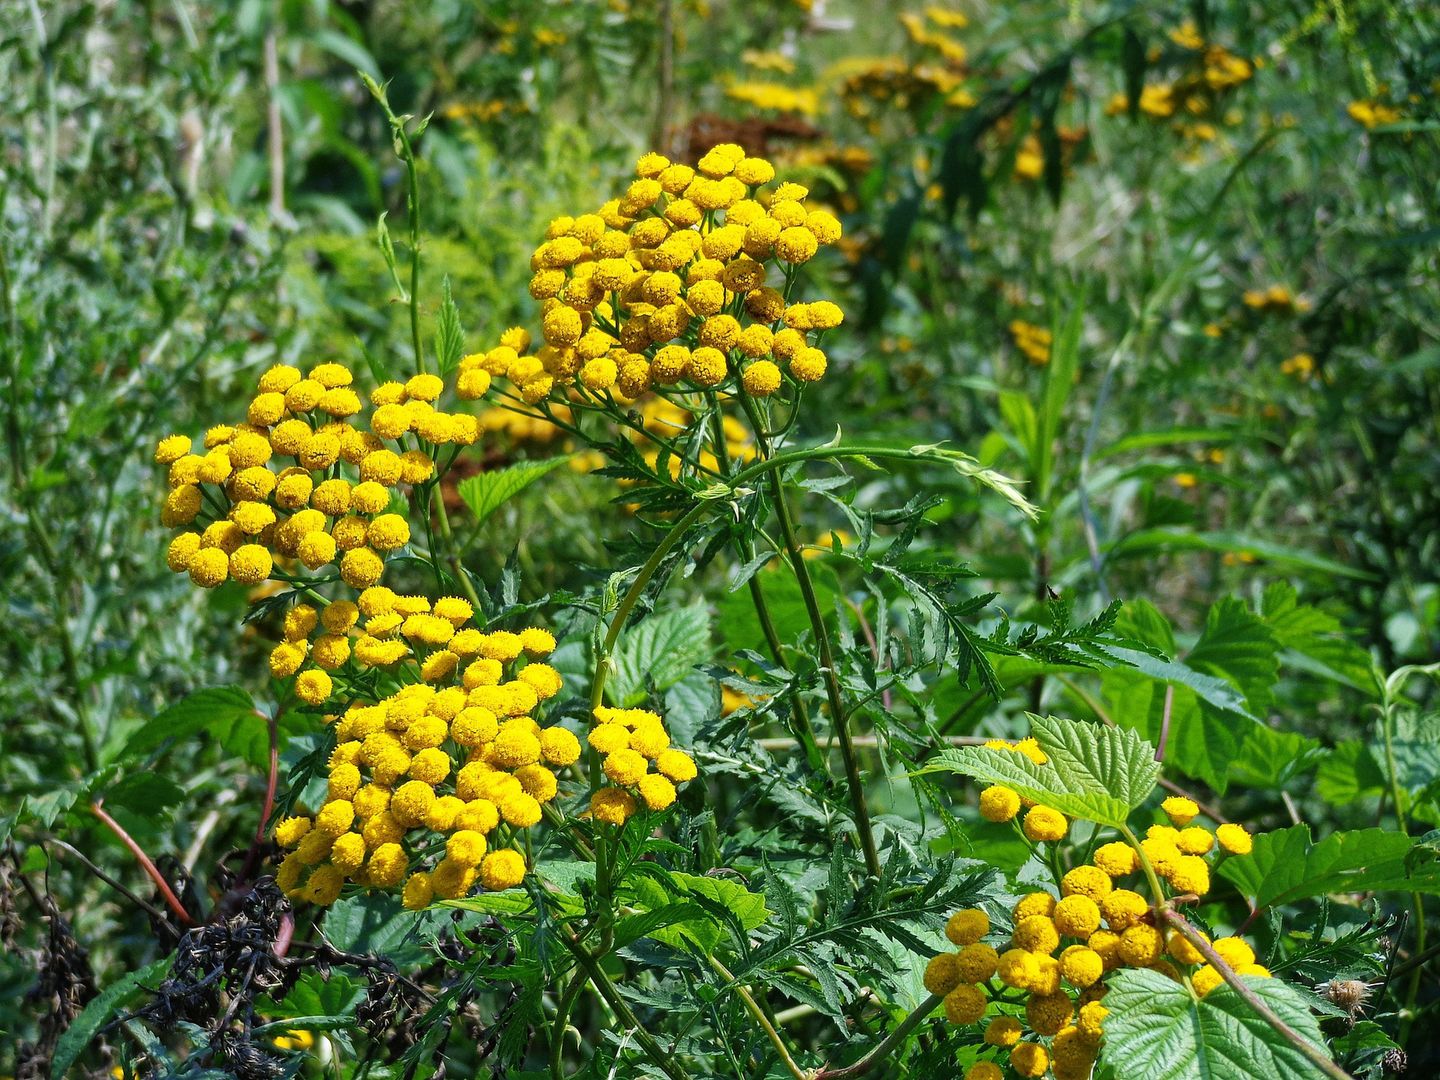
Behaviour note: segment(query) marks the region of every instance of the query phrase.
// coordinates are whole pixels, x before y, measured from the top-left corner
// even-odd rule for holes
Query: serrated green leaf
[[[751,892],[739,883],[721,878],[707,877],[680,872],[657,872],[633,881],[637,905],[656,911],[686,905],[695,909],[694,916],[674,920],[666,925],[649,930],[646,935],[677,948],[686,948],[690,943],[708,952],[713,951],[726,936],[726,928],[722,921],[698,899],[702,898],[713,906],[724,909],[747,932],[763,926],[769,916],[764,897]]]
[[[222,686],[198,691],[173,704],[148,721],[131,736],[121,756],[121,760],[137,758],[172,738],[179,740],[204,732],[222,742],[230,736],[237,725],[252,723],[264,727],[265,721],[256,711],[250,695],[239,686]]]
[[[525,461],[500,469],[482,473],[461,481],[458,486],[459,494],[475,516],[477,522],[482,522],[498,508],[526,487],[568,461],[568,455],[537,461]]]
[[[1032,733],[1050,760],[1039,766],[1019,752],[972,747],[941,751],[922,772],[951,771],[1012,788],[1022,796],[1052,807],[1070,816],[1118,828],[1124,825],[1130,812],[1147,799],[1159,777],[1160,765],[1154,759],[1154,748],[1133,731],[1052,717],[1032,716]]]
[[[1250,716],[1261,716],[1274,700],[1273,688],[1278,677],[1277,644],[1274,635],[1262,619],[1250,611],[1242,600],[1235,598],[1222,598],[1209,609],[1203,634],[1186,657],[1186,665],[1193,669],[1228,681],[1242,692]]]
[[[694,903],[672,903],[647,911],[623,917],[616,922],[613,929],[614,940],[613,947],[618,950],[644,937],[658,936],[658,931],[680,924],[687,924],[699,921],[712,921],[704,908]]]
[[[85,1006],[59,1038],[52,1058],[50,1075],[53,1080],[62,1080],[100,1030],[131,995],[142,987],[157,985],[169,970],[172,958],[166,957],[128,974],[109,986]]]
[[[710,632],[708,608],[698,605],[654,615],[626,631],[615,650],[611,676],[606,686],[606,694],[613,705],[631,708],[644,700],[649,680],[662,691],[681,681],[694,667],[708,656]]]
[[[1109,981],[1105,1002],[1107,1010],[1102,1058],[1121,1076],[1143,1077],[1147,1080],[1252,1080],[1257,1077],[1297,1080],[1324,1076],[1320,1069],[1278,1032],[1227,984],[1198,999],[1183,985],[1156,971],[1128,969],[1117,972]],[[1323,1051],[1325,1044],[1317,1023],[1299,992],[1277,979],[1246,976],[1243,981],[1267,1006],[1299,1035]]]
[[[1234,883],[1259,909],[1324,895],[1383,891],[1440,893],[1440,864],[1430,858],[1410,859],[1415,842],[1403,833],[1377,828],[1336,832],[1314,844],[1308,824],[1256,835],[1251,854],[1227,858],[1220,866],[1220,875]]]
[[[435,912],[412,912],[404,909],[397,895],[373,892],[342,898],[326,911],[322,924],[323,933],[329,942],[342,951],[388,956],[399,963],[416,961],[426,953],[420,934],[422,920],[445,916]]]
[[[460,320],[458,308],[453,299],[448,274],[442,281],[442,299],[436,323],[435,349],[439,373],[443,377],[448,376],[458,364],[464,350],[464,333]]]
[[[1300,604],[1294,587],[1287,581],[1276,581],[1267,586],[1262,604],[1263,617],[1283,650],[1281,660],[1289,665],[1338,681],[1374,696],[1378,694],[1371,658],[1365,649],[1347,638],[1339,619],[1314,607]]]
[[[1269,710],[1278,676],[1278,643],[1270,627],[1238,600],[1225,599],[1210,608],[1203,633],[1183,662],[1161,660],[1124,650],[1109,650],[1133,667],[1106,672],[1101,683],[1115,723],[1134,729],[1159,744],[1165,709],[1164,683],[1172,685],[1169,732],[1163,749],[1164,763],[1223,792],[1237,776],[1257,784],[1273,783],[1310,762],[1307,752],[1318,744],[1299,735],[1275,730],[1257,720]],[[1154,609],[1145,614],[1151,636],[1169,627]]]
[[[160,817],[162,812],[182,802],[186,796],[184,790],[168,778],[154,772],[139,772],[128,776],[102,793],[107,806],[124,808],[146,817]]]

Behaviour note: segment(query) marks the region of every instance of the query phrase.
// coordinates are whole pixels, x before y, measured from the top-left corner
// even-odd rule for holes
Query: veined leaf
[[[1256,835],[1252,853],[1227,859],[1220,865],[1220,874],[1235,884],[1259,909],[1322,895],[1379,891],[1440,893],[1440,864],[1428,848],[1416,849],[1411,838],[1399,832],[1377,828],[1337,832],[1314,844],[1308,824]]]
[[[1319,1068],[1264,1020],[1238,993],[1226,984],[1197,1000],[1186,987],[1155,971],[1128,969],[1116,973],[1109,981],[1102,1060],[1110,1063],[1118,1075],[1144,1077],[1148,1080],[1250,1080],[1255,1077],[1282,1077],[1293,1080],[1324,1076]],[[1300,993],[1278,979],[1247,976],[1243,981],[1266,1005],[1299,1035],[1323,1051],[1325,1044],[1317,1023]]]
[[[464,350],[464,332],[460,320],[458,308],[453,299],[448,274],[442,282],[442,302],[437,316],[435,346],[439,372],[442,377],[449,375],[458,364]]]
[[[520,462],[505,468],[482,473],[464,480],[458,484],[458,492],[478,521],[482,522],[498,508],[526,487],[569,460],[568,455],[543,460]]]
[[[223,741],[238,723],[254,723],[264,726],[265,720],[256,714],[255,706],[249,694],[238,686],[222,686],[198,691],[169,706],[147,722],[130,737],[121,759],[132,759],[159,746],[169,738],[183,739],[203,731]]]
[[[1284,652],[1281,657],[1282,662],[1363,691],[1373,696],[1378,692],[1370,656],[1364,648],[1346,637],[1340,620],[1317,608],[1299,603],[1295,588],[1286,581],[1277,581],[1266,587],[1262,604],[1262,613]]]
[[[1165,661],[1111,649],[1113,655],[1131,662],[1132,669],[1105,672],[1103,689],[1117,724],[1135,729],[1158,744],[1166,710],[1163,683],[1171,686],[1169,733],[1163,755],[1166,763],[1223,793],[1237,775],[1259,784],[1277,782],[1286,772],[1309,763],[1306,752],[1317,744],[1296,734],[1277,731],[1259,721],[1273,700],[1273,688],[1278,676],[1278,644],[1272,628],[1237,600],[1223,600],[1210,609],[1203,634],[1183,662]],[[1146,613],[1149,639],[1170,631],[1162,616],[1152,608]]]
[[[1052,717],[1032,716],[1032,733],[1050,760],[1040,766],[1018,752],[971,747],[941,751],[922,772],[951,771],[1012,788],[1021,796],[1052,807],[1070,816],[1118,828],[1124,825],[1130,812],[1148,797],[1160,775],[1160,765],[1154,759],[1154,748],[1133,731]]]
[[[733,881],[678,872],[657,871],[637,878],[633,883],[637,904],[648,909],[642,916],[657,916],[654,925],[639,924],[644,930],[632,937],[647,936],[677,948],[685,949],[692,943],[707,952],[713,951],[727,935],[722,908],[746,932],[756,930],[770,918],[764,897]]]
[[[689,607],[652,616],[632,628],[622,636],[613,658],[613,669],[605,691],[613,703],[622,707],[631,707],[643,700],[648,679],[661,691],[682,680],[694,667],[708,656],[710,629],[707,609],[699,604]]]

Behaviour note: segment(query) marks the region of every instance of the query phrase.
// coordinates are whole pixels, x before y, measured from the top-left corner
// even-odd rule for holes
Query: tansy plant
[[[1003,693],[996,660],[1048,670],[1116,669],[1180,684],[1183,709],[1216,705],[1255,723],[1227,683],[1161,659],[1163,650],[1118,627],[1118,604],[1077,625],[1058,603],[1043,625],[978,624],[994,597],[965,592],[966,567],[912,547],[939,500],[918,496],[895,510],[856,510],[845,465],[976,482],[1007,524],[1038,515],[1009,479],[944,446],[801,441],[807,392],[840,362],[841,306],[809,292],[806,266],[843,238],[840,220],[766,160],[726,142],[685,163],[649,152],[616,198],[550,222],[530,261],[538,319],[470,354],[448,283],[434,312],[434,349],[422,344],[419,121],[395,114],[373,81],[407,179],[408,267],[381,219],[380,245],[411,323],[408,365],[371,361],[368,381],[337,361],[273,364],[229,423],[160,440],[168,566],[203,589],[246,588],[275,680],[264,825],[219,910],[240,906],[269,951],[236,951],[239,931],[205,921],[131,840],[189,942],[161,969],[145,1020],[200,1024],[223,985],[229,1010],[196,1060],[240,1061],[273,1026],[262,1056],[319,1053],[292,1036],[313,1026],[341,1076],[375,1075],[341,1029],[373,1035],[387,1007],[421,1030],[400,1059],[412,1076],[441,1059],[458,1018],[485,1008],[500,1033],[487,1051],[552,1076],[787,1076],[800,1080],[876,1075],[1002,1077],[1339,1075],[1305,997],[1269,969],[1250,921],[1283,890],[1271,845],[1178,792],[1160,802],[1157,753],[1131,728],[1034,717],[1033,736],[1016,743],[947,736],[927,698],[946,674],[981,697]],[[589,594],[521,602],[513,565],[492,588],[468,563],[445,497],[452,467],[484,447],[496,411],[566,434],[588,466],[617,479],[639,543]],[[729,690],[727,715],[690,708],[683,685],[706,627],[660,602],[669,581],[720,564],[757,634],[711,675]],[[825,839],[791,858],[773,843],[758,860],[743,856],[755,825],[720,816],[705,795],[737,782]],[[1009,830],[1024,872],[1013,877],[970,857],[945,772],[979,779],[978,829]],[[248,698],[214,690],[182,703],[142,732],[141,744],[253,713]],[[551,466],[525,463],[466,479],[457,489],[481,526],[497,505]],[[846,514],[856,533],[814,546],[803,503],[822,496]],[[304,995],[332,993],[306,965],[359,972],[364,991],[322,1007]],[[1016,343],[1039,365],[1075,343],[1016,322]],[[1242,926],[1209,901],[1218,880],[1254,902]],[[401,973],[397,961],[430,957],[445,974],[437,994]],[[1166,1071],[1176,1059],[1215,1061],[1217,1072]],[[1430,887],[1391,865],[1387,887]],[[862,583],[842,588],[835,565]]]

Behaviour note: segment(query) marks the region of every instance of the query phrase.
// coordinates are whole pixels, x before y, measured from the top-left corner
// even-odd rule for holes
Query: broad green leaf
[[[482,522],[498,508],[526,487],[568,461],[568,455],[543,460],[520,462],[504,468],[481,473],[460,482],[458,486],[459,493],[478,521]]]
[[[1348,741],[1339,744],[1329,751],[1321,762],[1316,774],[1316,794],[1328,804],[1345,805],[1364,797],[1378,795],[1386,788],[1388,781],[1385,773],[1369,747],[1360,741]]]
[[[1160,774],[1160,764],[1154,761],[1154,748],[1133,731],[1052,717],[1032,716],[1032,733],[1049,759],[1040,766],[1019,752],[972,747],[946,750],[936,755],[922,772],[955,771],[987,783],[1003,784],[1025,797],[1052,807],[1070,816],[1118,828],[1124,825],[1130,812],[1148,798]]]
[[[1117,972],[1108,982],[1103,1060],[1120,1076],[1143,1077],[1147,1080],[1253,1080],[1258,1077],[1297,1080],[1324,1076],[1320,1069],[1255,1011],[1239,994],[1226,984],[1197,1000],[1186,987],[1153,970],[1128,969]],[[1278,979],[1247,976],[1244,983],[1283,1021],[1302,1038],[1324,1051],[1325,1044],[1317,1023],[1301,994]]]
[[[579,886],[581,882],[593,883],[595,876],[595,866],[593,862],[577,860],[553,859],[537,860],[535,872],[539,877],[551,883],[562,893],[567,896],[579,896]]]
[[[1314,844],[1308,824],[1256,835],[1251,854],[1227,858],[1219,871],[1260,909],[1323,895],[1385,891],[1440,893],[1440,866],[1428,849],[1416,847],[1412,853],[1413,840],[1403,833],[1377,828],[1337,832]]]
[[[1346,1066],[1358,1080],[1380,1080],[1388,1072],[1384,1067],[1384,1059],[1391,1050],[1398,1049],[1398,1045],[1379,1025],[1372,1021],[1363,1020],[1354,1024],[1348,1032],[1335,1039],[1334,1044],[1337,1058],[1344,1060]]]
[[[533,907],[531,899],[523,890],[511,889],[496,893],[483,892],[464,899],[439,901],[437,906],[457,909],[490,915],[518,915],[531,911]]]
[[[108,808],[122,807],[142,816],[158,818],[168,809],[181,803],[185,797],[185,791],[170,779],[155,772],[138,772],[128,776],[102,793]]]
[[[1278,676],[1277,645],[1274,635],[1262,619],[1251,612],[1242,600],[1235,598],[1222,598],[1209,609],[1203,634],[1185,658],[1186,666],[1229,682],[1241,692],[1252,716],[1262,716],[1274,699],[1273,689]]]
[[[241,724],[258,724],[263,729],[266,721],[257,712],[249,693],[237,686],[223,686],[196,691],[170,706],[149,720],[131,736],[122,758],[133,759],[154,749],[170,738],[181,740],[202,732],[222,741],[230,737],[234,728]]]
[[[631,708],[644,700],[648,680],[662,691],[677,683],[710,654],[710,628],[707,608],[699,604],[655,615],[627,630],[622,636],[615,651],[611,676],[606,686],[607,696],[614,705]]]
[[[696,899],[702,898],[715,908],[724,908],[746,932],[758,929],[770,917],[764,898],[734,881],[679,872],[658,872],[636,879],[633,884],[637,904],[655,912],[664,911],[671,912],[680,907],[693,908],[693,914],[680,918],[666,917],[662,924],[646,930],[645,935],[678,948],[685,948],[690,942],[708,952],[713,950],[727,937],[727,929],[718,916]]]
[[[172,957],[165,957],[128,974],[109,986],[85,1006],[59,1038],[51,1062],[50,1076],[55,1080],[62,1080],[100,1030],[136,991],[143,987],[155,987],[162,981],[169,969]]]
[[[710,916],[703,907],[693,903],[674,903],[663,905],[657,908],[623,917],[616,922],[613,929],[614,938],[613,947],[618,950],[646,936],[658,936],[658,931],[680,924],[712,921]]]
[[[322,925],[324,935],[331,944],[342,951],[387,956],[399,963],[416,962],[425,954],[425,946],[420,933],[422,920],[436,917],[435,913],[413,912],[404,909],[398,896],[388,893],[371,892],[343,898],[331,906],[325,913]]]
[[[1258,784],[1276,783],[1292,770],[1310,765],[1309,751],[1317,744],[1296,734],[1278,731],[1255,719],[1268,713],[1278,672],[1278,644],[1270,627],[1238,600],[1225,599],[1210,608],[1203,633],[1184,661],[1164,661],[1126,650],[1109,650],[1119,658],[1132,662],[1132,668],[1106,671],[1101,684],[1116,723],[1137,730],[1158,745],[1164,723],[1166,683],[1172,686],[1169,733],[1163,747],[1164,763],[1223,792],[1236,777]],[[1153,642],[1168,625],[1157,611],[1136,605],[1136,615],[1145,614],[1146,639]]]
[[[1374,696],[1378,694],[1371,658],[1366,650],[1345,636],[1340,620],[1320,609],[1299,603],[1294,587],[1284,580],[1267,585],[1262,604],[1262,614],[1282,649],[1281,659],[1283,663],[1345,684]]]

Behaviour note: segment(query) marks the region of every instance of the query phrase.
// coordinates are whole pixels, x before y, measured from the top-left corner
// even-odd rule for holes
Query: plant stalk
[[[1350,1076],[1325,1053],[1293,1029],[1265,1003],[1223,959],[1204,936],[1182,916],[1170,909],[1157,909],[1157,915],[1185,937],[1238,995],[1270,1026],[1323,1072],[1334,1080],[1353,1080]]]

